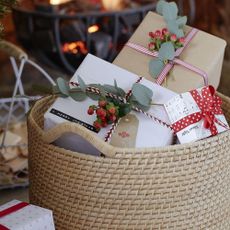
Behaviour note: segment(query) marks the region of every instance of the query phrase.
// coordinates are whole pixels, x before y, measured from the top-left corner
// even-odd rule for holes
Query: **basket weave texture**
[[[105,143],[88,130],[76,124],[65,123],[47,132],[43,132],[44,113],[53,102],[54,97],[47,97],[38,101],[31,111],[28,118],[30,160],[29,158],[30,182],[30,199],[32,203],[53,210],[56,226],[58,230],[97,229],[170,229],[180,230],[190,229],[229,230],[230,226],[230,131],[221,134],[192,144],[171,146],[160,148],[136,149],[127,149],[115,148]],[[85,138],[93,145],[102,151],[105,157],[96,157],[65,150],[50,144],[61,135],[68,132],[73,132]],[[223,109],[228,121],[230,121],[230,98],[220,95],[223,100]],[[150,138],[154,138],[154,134],[150,134]]]

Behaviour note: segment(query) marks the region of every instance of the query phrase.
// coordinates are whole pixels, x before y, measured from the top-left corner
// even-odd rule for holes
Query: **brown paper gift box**
[[[208,74],[208,82],[216,88],[218,87],[220,80],[221,73],[226,43],[224,40],[202,31],[199,31],[192,40],[188,46],[179,57],[180,59],[193,65],[204,71]],[[149,72],[149,62],[152,57],[141,53],[129,47],[125,46],[116,58],[113,63],[136,74],[144,77],[152,81],[156,81]],[[175,65],[162,86],[166,87],[173,91],[180,93],[204,86],[204,81],[202,77],[183,67],[178,65]],[[149,38],[148,33],[166,27],[166,24],[162,16],[152,12],[149,12],[135,32],[129,41],[148,48]],[[188,32],[192,28],[187,26],[184,31]]]

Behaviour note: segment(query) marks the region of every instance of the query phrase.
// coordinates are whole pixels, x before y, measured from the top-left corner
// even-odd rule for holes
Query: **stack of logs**
[[[28,161],[27,138],[27,132],[25,123],[17,123],[11,127],[9,131],[6,132],[6,137],[4,143],[4,147],[0,147],[0,189],[18,186],[24,186],[28,184]],[[0,133],[0,141],[1,143],[4,135],[2,130]]]

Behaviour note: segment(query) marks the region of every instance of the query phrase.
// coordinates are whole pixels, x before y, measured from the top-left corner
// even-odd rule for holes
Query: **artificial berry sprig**
[[[182,36],[182,38],[176,38],[178,37],[174,34],[171,34],[168,30],[167,28],[163,28],[160,32],[160,30],[156,30],[155,32],[149,32],[149,36],[150,38],[149,42],[148,47],[150,51],[159,51],[163,43],[167,42],[171,42],[173,45],[175,49],[177,49],[183,47],[185,40]]]
[[[93,115],[96,114],[97,119],[95,120],[93,126],[98,130],[96,131],[100,131],[101,128],[104,128],[108,126],[108,124],[111,124],[115,122],[119,119],[119,106],[117,106],[113,103],[108,101],[104,98],[101,98],[98,102],[98,106],[92,105],[88,108],[88,113],[89,115]]]

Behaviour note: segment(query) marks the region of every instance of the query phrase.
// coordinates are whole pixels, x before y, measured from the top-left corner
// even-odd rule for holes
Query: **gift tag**
[[[120,119],[119,123],[115,131],[112,136],[110,144],[117,147],[128,148],[132,148],[136,147],[136,139],[138,130],[139,122],[139,121],[136,116],[132,114],[129,114],[124,117]]]

